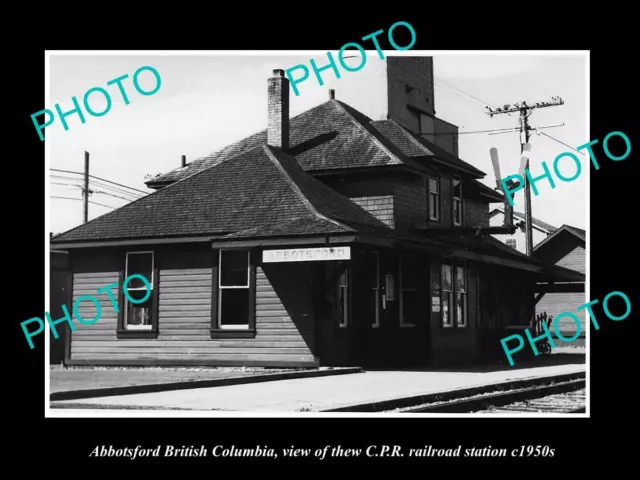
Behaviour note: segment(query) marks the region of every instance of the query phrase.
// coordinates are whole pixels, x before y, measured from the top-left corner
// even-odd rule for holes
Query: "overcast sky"
[[[155,175],[180,166],[181,155],[185,154],[189,162],[265,128],[267,124],[267,80],[273,70],[309,62],[309,58],[322,58],[309,55],[282,56],[192,55],[80,55],[50,54],[50,93],[46,107],[53,110],[56,102],[64,112],[73,108],[70,98],[75,95],[80,103],[87,89],[100,86],[112,93],[113,108],[103,117],[87,117],[83,125],[76,114],[68,117],[69,131],[64,131],[58,119],[46,131],[46,142],[50,152],[50,168],[78,172],[83,171],[84,151],[90,152],[90,174],[144,191],[153,192],[144,185],[145,175]],[[586,129],[586,59],[582,54],[548,55],[519,54],[445,55],[434,52],[435,104],[437,116],[460,127],[460,132],[517,127],[517,114],[488,117],[484,105],[500,106],[525,100],[530,103],[562,97],[566,105],[535,110],[529,119],[532,126],[565,123],[563,127],[541,130],[574,148],[591,140]],[[546,180],[539,183],[540,196],[532,196],[533,216],[558,227],[565,223],[585,229],[588,157],[576,154],[582,160],[583,172],[575,182],[563,183],[556,179],[556,188],[551,190]],[[519,133],[494,134],[460,134],[459,153],[461,158],[487,173],[483,183],[496,187],[488,149],[498,147],[503,177],[517,172],[520,155]],[[81,224],[83,216],[79,175],[52,172],[50,196],[75,198],[75,200],[51,198],[50,231],[58,233]],[[131,103],[125,106],[115,86],[107,87],[106,82],[124,74],[131,76],[142,65],[153,66],[161,74],[162,86],[153,96],[142,96],[134,90],[130,79],[124,82]],[[541,161],[546,161],[551,170],[555,156],[570,149],[543,135],[532,135],[531,171],[534,175],[542,173]],[[314,81],[306,81],[299,97],[291,94],[291,116],[295,115],[326,101],[328,85],[320,86]],[[90,197],[92,202],[116,208],[128,202],[112,195],[134,197],[92,183],[95,193]],[[366,113],[367,105],[355,104],[340,95],[340,79],[329,85],[335,89],[337,98]],[[113,209],[90,203],[89,219],[95,218]],[[342,74],[361,79],[361,88],[367,90],[367,65],[361,71]],[[147,90],[154,86],[153,76],[146,71],[140,77],[141,86]],[[104,107],[98,93],[91,96],[92,109],[100,112]],[[516,210],[523,211],[524,195],[517,194]],[[570,176],[574,167],[562,164],[561,171]]]

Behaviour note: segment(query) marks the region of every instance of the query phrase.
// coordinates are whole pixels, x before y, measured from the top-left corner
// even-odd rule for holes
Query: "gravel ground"
[[[513,389],[505,388],[497,388],[488,392],[481,393],[474,395],[466,396],[452,400],[441,400],[389,410],[386,410],[381,413],[403,413],[421,407],[433,406],[445,404],[460,400],[469,400],[488,396],[500,393],[505,393],[511,391]],[[515,389],[512,391],[523,391],[532,390],[544,386],[552,385],[557,382],[545,382],[538,384],[526,387]],[[549,397],[553,397],[565,395],[574,395],[578,392],[583,392],[577,394],[582,396],[583,400],[582,404],[575,407],[576,409],[584,405],[585,389],[574,391],[566,394],[551,395]],[[513,410],[501,410],[511,406],[505,406],[500,408],[483,410],[481,413],[500,412],[507,412]],[[539,399],[534,399],[516,403],[515,405],[526,404],[537,400]],[[541,400],[548,397],[542,397]]]
[[[518,402],[500,407],[484,410],[478,413],[515,413],[519,412],[526,413],[563,413],[580,408],[584,408],[586,404],[586,389],[581,389],[576,391],[559,394]]]

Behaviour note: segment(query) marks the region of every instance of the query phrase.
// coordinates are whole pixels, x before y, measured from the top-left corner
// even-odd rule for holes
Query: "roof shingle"
[[[409,158],[402,150],[375,128],[372,120],[343,102],[332,99],[290,119],[290,153],[296,157],[302,167],[308,171],[315,171],[379,166],[402,165],[421,170],[420,164]],[[147,182],[148,187],[153,188],[177,181],[249,150],[267,141],[267,131],[263,130],[224,148],[192,162],[185,168],[180,168],[158,176]]]
[[[431,157],[453,168],[462,170],[478,178],[486,177],[486,173],[478,169],[472,165],[460,159],[446,150],[404,127],[392,119],[372,122],[373,124],[384,136],[388,138],[402,150],[408,157]]]
[[[310,230],[304,233],[321,233],[388,230],[387,226],[360,207],[305,172],[294,158],[274,148],[263,144],[212,166],[160,190],[53,238],[51,243],[120,239],[134,239],[205,235],[222,236],[250,229],[274,229],[273,225],[282,225],[294,219],[307,219],[296,226],[306,225]]]

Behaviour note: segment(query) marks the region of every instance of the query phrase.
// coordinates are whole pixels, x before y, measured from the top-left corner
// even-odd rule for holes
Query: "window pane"
[[[452,263],[448,262],[443,264],[443,268],[442,285],[443,290],[451,291],[452,289],[452,269],[451,264]]]
[[[149,293],[146,289],[140,290],[131,290],[131,287],[130,287],[126,289],[129,297],[136,301],[140,301],[145,298],[148,293],[149,295],[147,301],[149,301],[153,293]]]
[[[248,286],[248,251],[224,251],[223,249],[221,256],[221,269],[220,286]]]
[[[430,194],[429,199],[430,218],[433,219],[439,219],[439,211],[440,207],[439,202],[439,195],[434,194]]]
[[[458,179],[453,179],[453,196],[456,198],[461,198],[461,181]]]
[[[414,324],[417,322],[419,311],[418,296],[418,292],[412,291],[406,291],[402,293],[403,309],[403,323],[408,324],[406,323]]]
[[[220,324],[223,325],[248,325],[249,303],[249,289],[221,289],[220,294],[221,307]]]
[[[442,297],[442,320],[444,325],[451,325],[452,323],[451,315],[450,300],[450,292],[443,292]]]
[[[126,315],[127,325],[151,325],[151,318],[152,296],[151,294],[148,299],[143,304],[134,304],[127,300],[126,305],[127,311]],[[130,291],[129,293],[132,299],[139,300],[144,298],[146,292],[142,291]]]
[[[466,323],[464,304],[465,295],[458,293],[456,295],[456,318],[457,324],[461,325],[465,325]]]
[[[138,274],[144,276],[151,285],[152,282],[152,273],[153,253],[136,254],[130,254],[127,255],[127,277],[134,274]],[[144,288],[145,286],[144,282],[139,278],[135,278],[127,283],[129,288]]]
[[[461,224],[461,202],[458,200],[454,200],[453,203],[453,214],[454,222],[457,224]]]
[[[466,285],[464,271],[464,267],[461,265],[457,265],[456,268],[456,286],[458,290],[466,291]]]
[[[438,183],[435,179],[431,179],[431,177],[428,181],[429,187],[429,192],[432,193],[438,193]]]

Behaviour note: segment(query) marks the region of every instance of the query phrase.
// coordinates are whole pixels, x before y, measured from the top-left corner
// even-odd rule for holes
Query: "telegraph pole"
[[[498,114],[505,114],[517,112],[520,114],[521,154],[524,153],[525,144],[529,142],[531,128],[529,127],[528,118],[534,109],[554,106],[563,105],[564,101],[559,97],[552,97],[551,101],[545,102],[538,102],[530,106],[526,102],[518,103],[511,105],[506,105],[502,108],[493,109],[487,106],[487,114],[491,117]],[[532,256],[533,252],[531,198],[530,183],[526,174],[529,168],[529,161],[527,158],[525,169],[524,181],[525,185],[525,215],[526,237],[526,251],[528,256]]]
[[[84,183],[83,192],[84,214],[84,223],[88,222],[88,210],[89,188],[89,153],[85,151],[84,168]]]
[[[524,181],[525,185],[525,213],[526,247],[526,252],[528,256],[532,256],[533,252],[532,224],[531,203],[531,195],[530,184],[526,173],[529,168],[529,159],[527,159],[525,169]],[[524,134],[525,140],[523,143],[521,140],[521,155],[524,151],[524,144],[528,142],[530,137],[529,132],[527,108],[521,108],[520,112],[521,126],[521,135]]]

